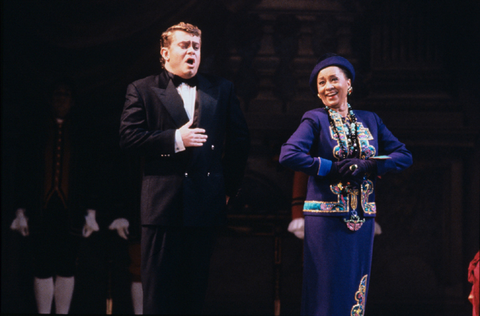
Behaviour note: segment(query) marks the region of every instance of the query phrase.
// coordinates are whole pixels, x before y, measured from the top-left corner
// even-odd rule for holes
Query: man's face
[[[60,118],[65,118],[69,112],[72,106],[73,102],[71,91],[67,86],[59,85],[54,91],[52,97],[52,106],[54,113],[55,117]]]
[[[172,35],[172,42],[169,48],[163,47],[161,50],[161,54],[165,61],[165,69],[176,75],[186,79],[192,78],[197,73],[200,62],[201,52],[200,54],[201,42],[200,37],[194,35],[183,31],[174,31]]]

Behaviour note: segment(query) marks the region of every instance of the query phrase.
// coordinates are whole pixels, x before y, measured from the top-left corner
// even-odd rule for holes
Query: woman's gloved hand
[[[330,171],[328,174],[328,176],[332,181],[337,182],[335,181],[340,181],[342,177],[339,171],[340,167],[340,162],[338,161],[333,161],[332,164]]]
[[[376,173],[376,160],[365,160],[357,158],[351,158],[340,161],[337,166],[339,174],[345,178],[353,178],[362,177],[366,174],[372,174]]]

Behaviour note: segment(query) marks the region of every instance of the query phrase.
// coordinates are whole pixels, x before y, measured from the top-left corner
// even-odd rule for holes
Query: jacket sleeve
[[[411,152],[406,148],[405,144],[401,143],[388,129],[378,115],[374,114],[377,123],[378,133],[379,155],[387,155],[392,159],[381,160],[377,160],[377,174],[382,175],[388,172],[392,172],[397,173],[411,166],[413,162]]]
[[[284,166],[296,171],[300,171],[313,176],[318,175],[325,176],[330,170],[332,162],[327,159],[319,157],[312,157],[309,153],[319,133],[320,126],[319,119],[311,112],[306,112],[299,126],[286,143],[282,145],[279,161]]]
[[[226,133],[226,140],[223,160],[222,162],[224,170],[225,184],[226,194],[229,196],[235,196],[243,178],[248,156],[250,145],[250,138],[247,124],[239,103],[239,101],[234,92],[233,84],[230,84],[227,112]]]
[[[147,102],[132,82],[127,88],[124,108],[121,116],[120,129],[120,147],[125,150],[156,155],[169,154],[174,154],[175,129],[159,130],[151,130],[148,128],[147,115]]]

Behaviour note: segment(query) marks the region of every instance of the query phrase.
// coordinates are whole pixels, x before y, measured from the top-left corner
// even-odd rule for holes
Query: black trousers
[[[141,276],[144,295],[144,304],[143,308],[145,314],[161,314],[190,315],[201,314],[205,299],[208,282],[210,261],[217,237],[217,227],[179,227],[143,226],[141,240]]]
[[[35,277],[40,278],[48,278],[57,275],[64,277],[70,277],[74,276],[76,269],[76,261],[81,238],[72,234],[70,221],[68,217],[68,210],[64,208],[63,204],[56,193],[50,200],[47,206],[43,211],[42,217],[40,221],[32,232],[29,237],[30,245],[33,253],[34,273]]]

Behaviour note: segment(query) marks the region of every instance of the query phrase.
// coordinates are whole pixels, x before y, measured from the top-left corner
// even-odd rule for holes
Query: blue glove
[[[339,166],[340,162],[338,161],[333,161],[332,164],[330,171],[328,174],[328,175],[332,181],[340,181],[341,177],[341,175],[339,172]]]
[[[375,174],[377,169],[376,162],[375,160],[364,160],[356,158],[351,158],[340,161],[338,165],[338,171],[341,176],[345,178],[355,178],[362,177],[367,174]]]

